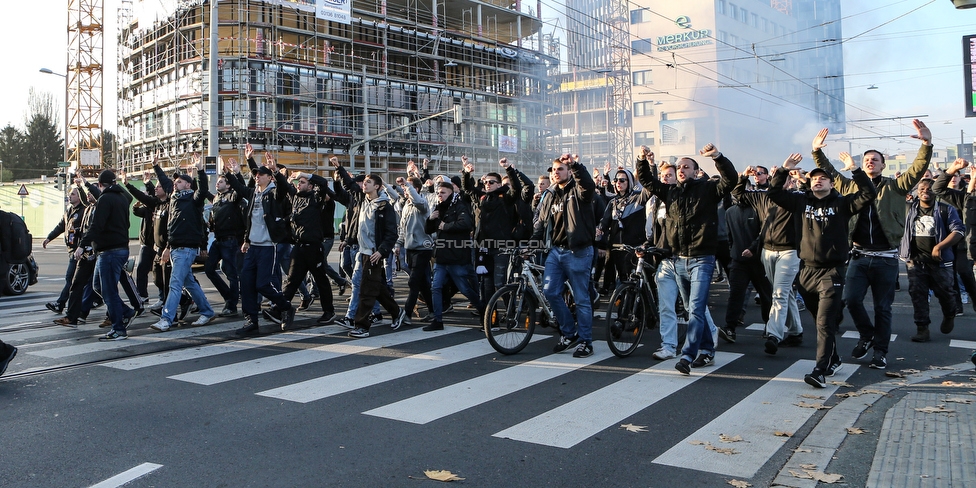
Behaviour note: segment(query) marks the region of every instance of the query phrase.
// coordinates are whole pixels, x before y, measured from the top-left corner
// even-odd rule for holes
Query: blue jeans
[[[134,310],[124,304],[120,297],[118,289],[119,280],[128,259],[129,252],[127,247],[100,252],[97,257],[96,266],[100,281],[102,298],[107,308],[109,318],[112,322],[112,330],[124,333],[126,328],[123,324],[123,318],[135,314]]]
[[[655,281],[658,292],[658,310],[660,317],[660,333],[662,340],[662,348],[672,353],[677,353],[677,317],[675,304],[679,294],[678,282],[674,259],[663,259],[656,270]],[[710,312],[706,307],[705,319],[714,345],[717,338],[718,331]]]
[[[205,273],[224,300],[227,307],[236,309],[239,299],[240,291],[239,268],[238,268],[241,255],[240,248],[241,243],[238,239],[233,238],[217,239],[211,244],[205,267]],[[227,278],[226,282],[218,273],[218,263],[221,270]]]
[[[571,337],[578,335],[581,341],[588,344],[592,343],[592,305],[590,299],[590,275],[593,259],[593,247],[588,247],[575,251],[563,248],[553,247],[550,251],[545,264],[545,276],[543,284],[543,291],[559,325],[562,336]],[[575,321],[563,297],[564,284],[567,280],[574,296],[576,311]],[[436,305],[437,298],[433,297]]]
[[[778,340],[782,340],[788,335],[797,335],[803,332],[800,316],[793,284],[800,267],[800,261],[797,250],[775,251],[763,249],[761,253],[761,257],[767,278],[772,286],[772,300],[766,328],[766,333],[773,336]]]
[[[431,293],[432,307],[434,321],[442,322],[443,306],[443,289],[449,279],[453,282],[460,292],[471,301],[478,311],[483,310],[475,284],[475,275],[473,265],[469,264],[445,264],[435,263],[433,270],[433,280]]]
[[[69,260],[65,276],[65,284],[56,302],[59,306],[64,307],[68,300],[68,297],[72,282],[73,277],[77,266],[77,261],[72,252],[69,256]]]
[[[200,315],[208,317],[214,316],[214,312],[209,303],[201,287],[192,274],[192,265],[199,252],[197,248],[173,248],[170,253],[170,259],[172,263],[172,273],[170,279],[170,286],[168,295],[162,311],[161,317],[171,324],[174,320],[178,311],[183,288],[188,291],[193,301],[197,305]]]
[[[850,259],[846,275],[846,283],[843,295],[843,300],[862,339],[871,339],[875,350],[883,354],[887,354],[891,334],[892,304],[895,292],[895,283],[898,277],[898,260],[893,258],[862,256]],[[871,288],[874,306],[874,323],[873,325],[863,303],[868,287]]]
[[[290,304],[284,300],[282,293],[273,283],[273,274],[278,271],[278,264],[276,260],[276,251],[274,246],[250,246],[247,253],[245,254],[240,276],[241,296],[241,306],[244,316],[256,320],[260,311],[259,294],[271,300],[277,310],[284,311],[290,309]]]
[[[678,288],[689,314],[689,318],[685,343],[682,352],[682,358],[694,362],[700,350],[704,354],[714,355],[715,351],[713,334],[706,331],[707,321],[707,301],[711,280],[715,267],[715,256],[699,256],[697,257],[679,257],[674,260]]]

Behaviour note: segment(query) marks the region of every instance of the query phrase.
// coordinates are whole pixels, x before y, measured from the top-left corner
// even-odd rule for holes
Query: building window
[[[643,71],[637,71],[632,73],[633,85],[648,85],[653,84],[652,75],[652,70],[647,70]]]
[[[634,117],[650,116],[654,115],[654,101],[646,101],[644,102],[640,102],[634,103],[634,108],[633,113]]]
[[[648,146],[652,146],[655,144],[654,131],[650,131],[646,132],[634,132],[634,142],[635,146],[640,146],[644,145]]]
[[[717,14],[726,15],[726,1],[724,0],[717,0],[716,5]]]
[[[740,16],[738,20],[743,23],[747,23],[749,15],[748,11],[744,8],[740,8]]]
[[[738,19],[739,11],[737,5],[733,3],[729,3],[729,7],[728,14],[732,19]]]
[[[632,41],[632,49],[633,53],[640,54],[644,54],[652,52],[652,45],[650,40],[641,39],[639,40]]]
[[[647,10],[643,8],[639,9],[631,10],[630,14],[631,16],[631,24],[638,24],[650,21],[651,19],[651,13]]]

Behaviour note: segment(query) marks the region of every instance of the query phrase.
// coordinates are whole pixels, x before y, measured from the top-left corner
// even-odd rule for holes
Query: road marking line
[[[972,349],[976,349],[976,342],[972,341],[965,340],[951,339],[950,342],[949,347],[957,348]]]
[[[238,340],[220,344],[215,344],[173,351],[168,351],[139,357],[129,358],[102,364],[104,366],[124,370],[132,370],[213,356],[257,348],[267,347],[328,335],[345,329],[339,326],[324,326],[297,332],[288,332],[271,336]]]
[[[504,438],[568,449],[650,406],[738,358],[743,354],[717,352],[715,359],[718,366],[692,370],[691,376],[683,375],[674,369],[675,360],[662,362],[600,389],[497,433],[493,437]]]
[[[856,331],[847,331],[840,337],[850,339],[860,339],[860,334]],[[889,342],[894,342],[898,335],[896,334],[891,334]]]
[[[430,370],[489,354],[495,352],[484,338],[475,341],[401,358],[301,382],[256,393],[262,396],[303,403],[307,403]],[[548,336],[536,335],[531,338],[532,342],[551,338]]]
[[[162,467],[163,465],[151,463],[144,463],[110,478],[106,480],[91,486],[90,488],[117,488],[146,475]]]
[[[752,478],[783,445],[790,438],[774,436],[775,431],[794,432],[801,428],[815,413],[817,409],[795,406],[797,402],[820,403],[815,400],[807,400],[799,395],[812,394],[828,398],[837,390],[838,386],[830,384],[824,389],[811,388],[803,382],[803,375],[813,370],[815,362],[811,360],[799,360],[709,423],[652,461],[654,463],[731,476]],[[705,449],[700,445],[692,445],[689,441],[704,441],[716,446],[737,448],[736,444],[723,444],[719,438],[720,434],[742,436],[747,445],[739,449],[740,453],[732,456]],[[858,369],[857,365],[846,364],[828,381],[845,381]]]
[[[203,327],[186,327],[171,329],[165,333],[151,332],[137,336],[130,335],[128,339],[123,341],[110,341],[102,342],[97,340],[97,336],[92,336],[89,342],[76,345],[31,352],[29,354],[56,359],[96,352],[130,348],[134,346],[150,344],[175,340],[216,333],[231,331],[240,327],[240,321],[216,324]],[[103,332],[109,332],[108,327]],[[131,326],[128,332],[132,332]]]
[[[443,331],[425,332],[421,328],[335,344],[324,345],[313,348],[282,354],[170,376],[169,378],[207,386],[257,375],[361,353],[376,349],[394,346],[410,342],[447,335],[470,329],[457,327],[446,327]]]
[[[588,358],[583,359],[573,358],[571,354],[555,354],[497,371],[364,412],[364,414],[419,424],[424,424],[462,411],[579,369],[611,357],[610,350],[600,348],[597,352]]]

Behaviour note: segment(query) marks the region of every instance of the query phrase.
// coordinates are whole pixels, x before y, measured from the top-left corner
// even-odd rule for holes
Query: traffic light
[[[62,190],[65,183],[63,179],[66,176],[62,173],[57,173],[55,176],[55,189],[58,190]]]

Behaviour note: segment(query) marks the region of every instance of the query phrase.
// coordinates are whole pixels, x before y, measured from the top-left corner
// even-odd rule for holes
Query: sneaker
[[[782,347],[798,347],[802,345],[803,337],[803,333],[799,333],[801,334],[788,335],[778,344]]]
[[[153,329],[162,332],[166,332],[171,328],[171,324],[165,319],[161,319],[149,327]]]
[[[383,316],[381,314],[377,313],[373,314],[370,318],[371,326],[379,325],[383,320]]]
[[[218,314],[219,317],[228,317],[237,316],[238,312],[236,307],[227,306],[225,305],[224,307]]]
[[[139,309],[135,309],[135,313],[134,318],[137,317],[143,316],[146,310],[145,308],[137,308]]]
[[[159,299],[156,299],[158,300],[149,306],[150,311],[160,311],[164,305],[163,301]]]
[[[366,338],[370,335],[368,330],[360,328],[356,328],[348,332],[348,336],[354,338]]]
[[[398,330],[407,320],[408,322],[407,314],[405,309],[401,308],[395,320],[392,321],[391,325],[391,329]]]
[[[961,295],[961,300],[962,304],[968,304],[970,300],[967,292],[962,292]]]
[[[79,325],[83,325],[86,324],[87,317],[80,317],[77,319],[76,320]]]
[[[857,344],[852,351],[851,355],[853,359],[859,360],[863,359],[868,355],[868,350],[872,348],[873,344],[873,339],[859,339]]]
[[[281,312],[274,308],[267,308],[262,310],[263,316],[267,319],[277,324],[282,324],[282,316]]]
[[[825,378],[823,374],[815,370],[815,371],[810,374],[804,375],[804,382],[816,388],[826,388],[827,384]]]
[[[736,333],[734,329],[730,327],[726,326],[727,327],[719,327],[718,332],[719,336],[726,342],[731,344],[736,342]]]
[[[754,298],[754,300],[755,304],[760,305],[761,303],[761,299],[759,293],[755,293]]]
[[[77,321],[73,322],[66,317],[62,317],[53,321],[55,324],[72,328],[77,328],[78,325]]]
[[[114,329],[111,330],[105,335],[98,338],[99,341],[118,341],[127,339],[127,335],[125,331],[119,331]]]
[[[122,322],[123,328],[127,328],[130,323],[131,323],[132,319],[136,317],[136,311],[132,310],[130,314],[126,315],[124,313],[122,320]]]
[[[348,282],[344,282],[338,285],[338,294],[339,296],[343,296],[349,284]]]
[[[197,320],[190,325],[195,326],[203,326],[209,324],[214,318],[214,316],[212,316],[200,315]]]
[[[559,353],[576,346],[580,343],[579,335],[575,335],[572,337],[567,337],[561,336],[553,348],[553,353]]]
[[[301,303],[299,307],[298,306],[298,311],[304,311],[308,310],[311,305],[314,301],[315,300],[311,297],[306,297],[308,298],[303,298]]]
[[[442,321],[433,320],[429,325],[423,327],[422,331],[437,331],[444,330],[444,326]]]
[[[580,342],[573,354],[573,358],[585,358],[590,356],[594,353],[592,345],[588,343]]]
[[[714,364],[714,355],[709,355],[704,353],[700,353],[696,359],[691,363],[691,367],[698,368]]]
[[[833,376],[839,370],[842,365],[842,360],[838,357],[836,360],[829,365],[825,376]]]
[[[944,317],[942,321],[940,326],[940,330],[943,334],[947,334],[951,333],[954,328],[954,317],[950,316],[948,317]],[[956,315],[962,315],[960,313]]]
[[[192,302],[187,296],[181,298],[177,320],[183,321],[190,310]]]
[[[64,307],[56,302],[50,302],[45,304],[45,307],[49,310],[57,314],[61,314],[63,311]]]
[[[96,300],[92,302],[91,309],[96,309],[104,305],[104,302],[100,300]]]
[[[0,376],[7,370],[7,368],[17,354],[18,350],[17,348],[13,346],[5,343],[2,347],[3,351],[3,356],[0,360]]]
[[[801,312],[806,310],[805,302],[798,295],[797,298],[797,310]]]
[[[351,318],[345,317],[341,317],[335,320],[335,324],[347,329],[354,329],[355,327]]]
[[[259,335],[260,331],[257,319],[256,317],[252,319],[250,318],[245,318],[244,326],[240,328],[235,331],[235,335],[241,337]]]
[[[112,322],[109,318],[105,318],[99,325],[99,328],[105,328],[110,327],[112,326]]]
[[[668,349],[662,347],[653,353],[652,356],[655,359],[660,360],[664,360],[671,359],[676,357],[676,353]]]
[[[320,325],[330,325],[336,322],[337,315],[334,312],[330,313],[326,312],[316,320],[316,323]]]
[[[294,321],[296,312],[296,308],[294,306],[290,306],[290,308],[286,311],[285,311],[283,319],[281,323],[281,330],[284,331],[289,330],[294,328]]]
[[[928,342],[930,339],[930,333],[928,328],[919,328],[917,333],[910,338],[912,342]]]
[[[873,358],[869,365],[870,368],[884,370],[886,367],[886,358],[884,354],[877,351],[875,351]]]
[[[777,353],[779,345],[779,340],[774,336],[770,335],[767,339],[764,346],[764,350],[766,354],[773,355]]]
[[[685,375],[689,375],[691,370],[689,361],[683,358],[675,364],[675,369],[681,373]]]
[[[428,313],[422,317],[418,319],[422,322],[431,322],[434,320],[434,316],[432,313]]]

